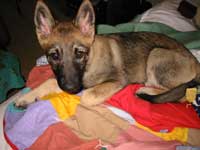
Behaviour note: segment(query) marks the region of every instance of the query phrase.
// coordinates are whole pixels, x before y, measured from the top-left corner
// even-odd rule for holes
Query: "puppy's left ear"
[[[93,7],[90,1],[88,0],[83,0],[83,1],[80,7],[76,17],[75,20],[75,26],[77,26],[83,35],[90,36],[92,36],[93,37],[95,33],[95,15]]]

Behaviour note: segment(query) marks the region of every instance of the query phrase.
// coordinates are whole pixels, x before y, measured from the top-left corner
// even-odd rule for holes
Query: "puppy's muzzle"
[[[80,81],[73,79],[73,81],[66,81],[64,77],[60,77],[57,79],[59,87],[64,91],[65,91],[71,94],[75,94],[80,92],[83,88],[82,84],[80,84]]]

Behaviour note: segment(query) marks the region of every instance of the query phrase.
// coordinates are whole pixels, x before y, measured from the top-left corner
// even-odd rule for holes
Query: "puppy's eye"
[[[60,49],[57,45],[56,47],[52,47],[52,48],[48,50],[48,57],[53,60],[56,61],[60,59],[60,52],[59,54],[60,50],[58,49]]]
[[[76,58],[80,59],[85,55],[85,51],[83,51],[83,50],[79,48],[75,48],[74,51],[75,49],[75,54]]]
[[[59,60],[59,54],[57,52],[53,52],[49,54],[52,59],[55,60]]]

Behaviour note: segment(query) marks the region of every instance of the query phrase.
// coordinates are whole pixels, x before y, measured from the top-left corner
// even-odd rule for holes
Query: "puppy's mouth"
[[[71,70],[71,72],[67,74],[66,74],[62,71],[65,69],[57,67],[56,71],[55,69],[54,71],[55,77],[56,75],[57,82],[59,86],[62,90],[71,94],[75,94],[80,93],[83,88],[82,79],[81,77],[83,76],[79,75],[82,73],[75,71]]]

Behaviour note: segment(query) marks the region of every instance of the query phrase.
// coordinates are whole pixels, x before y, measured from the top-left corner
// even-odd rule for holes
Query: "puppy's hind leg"
[[[156,48],[151,51],[151,52],[148,58],[147,63],[147,67],[146,72],[147,80],[145,84],[147,86],[163,89],[163,92],[152,94],[147,89],[143,89],[139,91],[137,95],[142,98],[152,102],[155,103],[175,102],[179,101],[184,97],[186,88],[194,84],[195,84],[193,80],[195,77],[197,73],[194,66],[196,65],[196,61],[191,54],[184,50],[178,49],[170,49]]]
[[[163,93],[167,91],[167,89],[162,89],[154,87],[150,87],[146,86],[145,87],[141,87],[136,93],[138,95],[145,93],[145,94],[152,95],[157,95]]]

